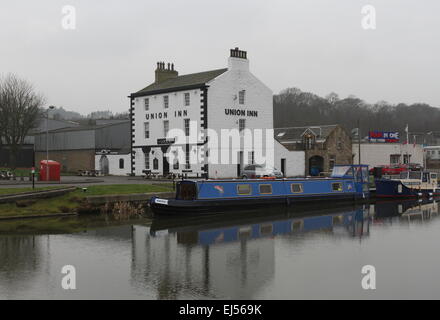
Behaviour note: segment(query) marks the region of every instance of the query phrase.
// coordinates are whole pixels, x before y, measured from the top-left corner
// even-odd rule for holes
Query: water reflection
[[[349,267],[345,249],[354,242],[367,248],[372,239],[371,229],[381,230],[382,226],[406,226],[434,221],[438,216],[438,206],[436,202],[407,202],[383,202],[367,205],[319,208],[303,207],[288,210],[276,208],[270,211],[260,211],[250,214],[235,214],[202,218],[166,219],[153,220],[151,225],[136,222],[128,225],[90,230],[79,234],[59,236],[0,236],[0,298],[142,298],[165,299],[200,298],[230,298],[235,299],[304,297],[303,286],[292,286],[286,292],[283,284],[298,278],[308,279],[308,273],[292,272],[303,263],[305,268],[323,268],[314,271],[324,272],[324,266],[316,265],[309,256],[304,257],[309,251],[326,261],[328,255],[345,258],[331,260],[339,266],[334,270],[342,270]],[[74,264],[77,268],[79,283],[77,292],[67,293],[59,287],[59,269],[64,264]],[[380,261],[383,243],[372,251]],[[343,272],[332,275],[336,279],[343,282],[347,275]],[[318,292],[322,292],[320,281],[315,281],[312,288]],[[329,247],[329,243],[336,240],[342,245]]]

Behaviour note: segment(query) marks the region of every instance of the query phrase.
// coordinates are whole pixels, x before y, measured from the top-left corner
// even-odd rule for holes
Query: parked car
[[[380,169],[380,175],[400,175],[401,172],[408,171],[419,171],[423,169],[421,165],[420,164],[410,163],[411,164],[406,164],[386,165],[374,167],[370,169],[370,174],[377,176]]]
[[[255,164],[251,164],[253,165],[246,165],[242,171],[241,170],[241,175],[242,179],[250,179],[268,177],[283,178],[283,173],[279,170],[275,168],[268,166],[261,165]]]

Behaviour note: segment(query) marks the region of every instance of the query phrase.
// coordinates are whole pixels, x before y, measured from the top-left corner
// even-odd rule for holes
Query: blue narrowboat
[[[176,184],[176,196],[172,199],[162,199],[154,196],[150,201],[149,205],[155,215],[189,214],[187,215],[208,214],[226,212],[230,210],[247,209],[275,204],[288,205],[299,202],[314,201],[335,201],[365,199],[369,197],[368,165],[339,165],[334,167],[330,177],[322,178],[271,179],[221,180],[182,180]]]

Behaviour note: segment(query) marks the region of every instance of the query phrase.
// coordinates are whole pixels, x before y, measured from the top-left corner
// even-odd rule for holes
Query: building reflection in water
[[[244,216],[236,221],[229,221],[224,217],[213,222],[213,217],[189,220],[156,220],[151,227],[133,226],[133,253],[132,276],[134,284],[144,283],[145,287],[156,286],[158,299],[190,298],[194,296],[202,296],[210,298],[229,298],[234,299],[251,298],[274,277],[275,267],[275,238],[311,232],[332,232],[337,236],[360,237],[367,236],[369,232],[369,207],[362,206],[357,208],[337,209],[334,214],[295,218],[284,215]]]
[[[48,270],[48,263],[50,260],[50,243],[49,236],[0,236],[0,273],[1,293],[6,295],[5,298],[9,296],[14,296],[17,291],[24,290],[33,283],[31,280],[34,273],[42,272],[47,274]]]
[[[109,283],[117,283],[121,286],[119,292],[108,292],[109,297],[117,297],[124,292],[132,297],[152,297],[161,299],[210,298],[250,299],[260,296],[276,277],[276,255],[283,254],[294,247],[308,248],[311,239],[318,237],[320,243],[331,238],[340,238],[350,241],[356,239],[369,239],[371,226],[378,227],[394,224],[405,226],[431,221],[439,215],[437,202],[405,202],[380,202],[368,205],[321,209],[317,211],[284,212],[276,211],[242,215],[236,214],[203,218],[166,219],[154,220],[151,227],[138,222],[122,226],[92,230],[79,234],[64,236],[0,236],[0,296],[4,298],[22,296],[21,292],[37,292],[50,298],[60,293],[54,289],[44,289],[51,280],[58,286],[59,266],[64,262],[65,251],[74,248],[82,255],[78,262],[78,270],[87,270],[87,277],[93,282],[95,278],[108,279]],[[107,266],[119,266],[115,268],[96,267],[103,260]],[[98,289],[91,294],[95,295],[106,289]]]

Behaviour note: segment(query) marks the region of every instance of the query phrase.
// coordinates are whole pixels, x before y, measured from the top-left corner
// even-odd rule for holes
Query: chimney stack
[[[165,62],[157,62],[157,67],[155,71],[155,83],[159,83],[169,79],[174,78],[178,76],[178,72],[174,70],[174,64],[172,63],[168,63],[167,66]]]
[[[249,61],[247,58],[247,52],[241,50],[237,47],[233,49],[230,49],[230,56],[228,62],[228,68],[229,70],[238,71],[249,71]]]

